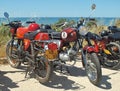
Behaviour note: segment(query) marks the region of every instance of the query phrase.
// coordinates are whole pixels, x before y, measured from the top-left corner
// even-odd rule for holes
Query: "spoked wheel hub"
[[[97,72],[96,68],[94,64],[89,62],[89,64],[87,64],[87,70],[86,68],[89,79],[93,80],[94,82],[97,78]]]

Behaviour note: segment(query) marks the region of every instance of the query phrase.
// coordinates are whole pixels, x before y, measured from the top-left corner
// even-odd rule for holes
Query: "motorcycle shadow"
[[[115,72],[107,75],[104,75],[102,76],[102,80],[99,86],[97,86],[103,89],[111,89],[112,88],[112,84],[107,80],[113,79],[115,78],[112,78],[109,76],[117,74],[119,72]]]
[[[110,82],[107,81],[112,78],[108,77],[110,76],[104,75],[106,76],[102,76],[102,81],[101,81],[99,86],[97,87],[104,89],[111,89],[112,87]]]
[[[74,81],[70,79],[67,79],[69,78],[63,75],[57,75],[57,73],[55,72],[53,72],[52,77],[48,83],[44,84],[46,86],[51,88],[58,89],[71,90],[78,90],[85,89],[85,86],[81,85],[82,84],[77,83]]]
[[[18,83],[13,82],[11,79],[4,75],[9,72],[6,72],[0,71],[0,91],[10,91],[9,87],[10,88],[17,88],[20,87],[16,84]]]
[[[87,76],[84,68],[80,67],[82,68],[78,67],[72,66],[74,67],[69,67],[70,76],[75,76],[76,77],[83,76]]]
[[[79,90],[87,88],[86,87],[68,78],[68,76],[76,76],[74,77],[82,76],[86,76],[86,75],[85,71],[81,68],[76,67],[74,66],[66,68],[66,66],[63,66],[61,71],[60,66],[56,68],[54,68],[54,71],[50,80],[48,83],[44,84],[45,86],[58,89],[71,90]],[[69,73],[68,71],[69,69]]]
[[[81,76],[86,76],[86,73],[84,68],[82,67],[72,66],[68,66],[62,65],[62,67],[59,66],[59,67],[54,68],[55,71],[62,74],[67,75],[78,77]]]

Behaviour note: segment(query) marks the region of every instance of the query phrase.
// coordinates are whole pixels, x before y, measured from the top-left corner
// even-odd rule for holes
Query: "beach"
[[[69,70],[70,70],[70,74],[64,73],[62,73],[55,71],[54,72],[50,81],[50,82],[44,85],[40,83],[33,77],[29,77],[29,74],[26,79],[25,76],[25,67],[23,66],[19,69],[17,69],[13,68],[8,65],[0,65],[0,91],[107,91],[105,90],[112,91],[120,91],[120,70],[112,70],[104,68],[102,68],[102,80],[99,86],[98,87],[93,85],[88,79],[88,77],[86,75],[84,68],[82,66],[80,61],[78,61],[75,65],[74,67],[70,67]]]

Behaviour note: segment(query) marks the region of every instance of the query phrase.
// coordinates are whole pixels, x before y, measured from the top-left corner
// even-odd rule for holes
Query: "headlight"
[[[79,29],[79,31],[80,35],[81,35],[85,36],[88,32],[88,31],[85,26],[81,26]]]

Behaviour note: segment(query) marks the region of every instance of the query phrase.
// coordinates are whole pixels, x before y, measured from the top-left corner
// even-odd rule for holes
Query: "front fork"
[[[84,68],[86,66],[84,65],[88,62],[86,62],[86,57],[84,56],[86,56],[83,49],[82,45],[83,41],[83,39],[79,39],[79,41],[78,39],[75,45],[76,46],[78,42],[79,48],[79,50],[81,50],[82,64]],[[86,50],[86,52],[87,52],[87,51]]]
[[[87,63],[86,56],[83,49],[81,49],[82,60],[82,64],[84,68],[86,63]]]
[[[26,54],[26,58],[28,61],[28,65],[26,70],[25,79],[27,76],[27,74],[33,72],[36,66],[35,62],[36,64],[35,59],[36,61],[35,57],[34,46],[34,42],[32,42],[31,41],[30,46],[31,51],[30,52],[26,52],[25,56]],[[38,65],[37,64],[37,66],[38,66]]]
[[[27,56],[31,59],[30,62],[33,67],[38,67],[38,62],[37,64],[38,60],[37,62],[35,56],[36,58],[35,54],[36,56],[35,47],[35,42],[33,41],[31,41],[30,45],[30,49],[31,51],[27,53],[28,55]],[[37,50],[38,52],[38,49]]]
[[[11,50],[10,48],[11,51],[10,50],[11,53],[12,55],[12,50],[14,41],[14,38],[11,39],[11,45],[10,43],[11,46]]]

